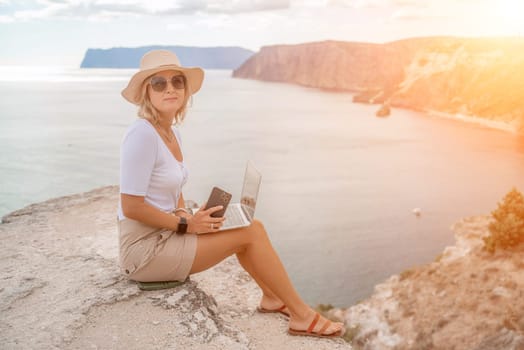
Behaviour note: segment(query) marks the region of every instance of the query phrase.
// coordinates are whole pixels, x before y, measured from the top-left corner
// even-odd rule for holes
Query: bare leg
[[[260,307],[270,310],[274,310],[282,307],[283,303],[266,284],[263,283],[257,275],[256,270],[252,266],[250,261],[245,253],[240,253],[239,251],[236,255],[239,262],[244,269],[244,270],[248,272],[258,285],[261,289],[263,293],[262,299],[260,303]],[[282,310],[284,311],[289,313],[289,310]]]
[[[315,313],[301,298],[294,288],[281,262],[273,248],[262,224],[258,221],[254,221],[250,227],[199,236],[195,260],[191,269],[190,273],[196,273],[207,269],[233,254],[240,254],[243,260],[248,262],[245,266],[250,270],[246,271],[251,274],[256,281],[261,283],[261,288],[265,288],[267,293],[277,296],[288,308],[291,314],[290,327],[297,329],[307,329]],[[343,329],[342,323],[334,323],[322,332],[327,334]],[[318,331],[322,326],[324,319],[313,329]]]
[[[250,270],[255,272],[256,279],[266,286],[266,290],[276,295],[296,314],[302,314],[310,308],[303,301],[292,285],[286,272],[281,262],[270,243],[262,224],[258,221],[254,221],[252,225],[246,228],[221,232],[214,234],[210,234],[199,236],[198,240],[196,257],[191,269],[191,273],[199,272],[207,269],[231,255],[236,253],[244,256],[250,266]]]

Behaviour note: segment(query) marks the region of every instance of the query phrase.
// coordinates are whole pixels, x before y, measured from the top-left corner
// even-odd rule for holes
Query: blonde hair
[[[140,101],[139,105],[138,116],[145,119],[151,120],[153,123],[158,124],[159,120],[159,114],[158,110],[154,107],[151,101],[148,87],[150,78],[155,74],[149,76],[142,82],[141,91]],[[189,80],[184,76],[185,80],[185,84],[184,91],[185,91],[184,98],[182,105],[177,111],[175,115],[174,124],[181,124],[185,117],[187,110],[188,104],[191,104],[192,100],[192,96],[190,92]],[[183,74],[177,70],[176,72]]]

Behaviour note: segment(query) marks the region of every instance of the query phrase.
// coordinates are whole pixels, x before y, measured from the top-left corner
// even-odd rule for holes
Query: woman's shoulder
[[[141,118],[139,118],[133,122],[128,128],[127,133],[135,132],[148,134],[155,135],[156,132],[154,128],[151,124],[150,122],[145,119]]]
[[[143,118],[137,118],[133,123],[129,125],[128,130],[142,130],[150,132],[154,132],[154,128],[149,121]]]
[[[146,120],[142,118],[139,118],[132,123],[128,128],[124,137],[124,139],[133,138],[139,138],[143,139],[144,138],[152,140],[156,137],[156,132],[152,125]]]

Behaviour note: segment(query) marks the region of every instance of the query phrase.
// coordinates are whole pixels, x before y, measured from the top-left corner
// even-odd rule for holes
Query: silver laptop
[[[261,181],[261,174],[254,166],[251,161],[248,161],[246,168],[242,190],[240,199],[240,203],[230,203],[224,215],[225,219],[220,231],[249,226],[253,220]]]

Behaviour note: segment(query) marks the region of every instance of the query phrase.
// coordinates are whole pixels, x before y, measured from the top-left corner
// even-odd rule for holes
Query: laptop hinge
[[[251,214],[250,214],[248,209],[246,209],[246,207],[249,208],[249,207],[243,204],[241,204],[241,208],[248,221],[251,222],[253,221],[253,218]]]

